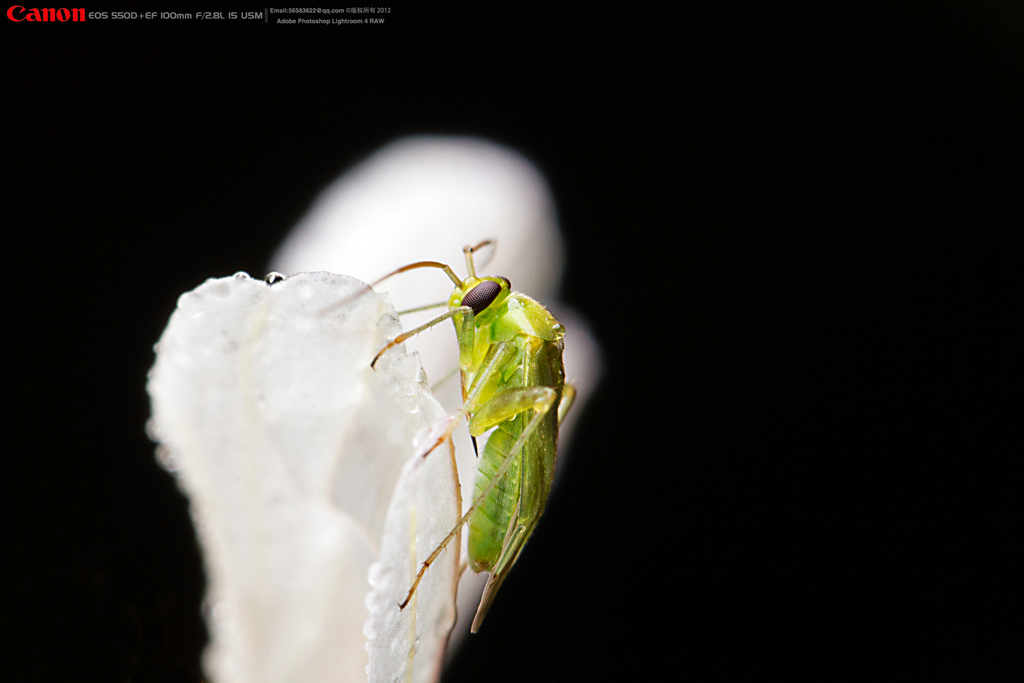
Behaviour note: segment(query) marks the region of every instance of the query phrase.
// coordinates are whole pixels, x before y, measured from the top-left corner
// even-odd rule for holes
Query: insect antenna
[[[415,269],[422,268],[435,268],[442,269],[457,287],[461,287],[462,282],[451,268],[447,265],[439,262],[427,261],[421,261],[406,265],[392,272],[385,275],[374,282],[364,286],[358,291],[350,296],[323,309],[318,313],[322,316],[332,313],[344,307],[364,295],[375,286],[387,279],[395,275]]]
[[[476,271],[473,260],[473,254],[477,251],[488,246],[492,247],[491,251],[486,261],[481,265],[481,269],[485,267],[493,258],[496,251],[497,240],[493,239],[487,239],[474,246],[466,245],[463,249],[466,261],[467,270],[470,277],[476,277]]]
[[[371,283],[370,287],[374,286],[395,275],[415,269],[428,267],[442,269],[457,287],[462,287],[462,281],[454,272],[451,267],[443,263],[431,261],[420,261],[403,266]]]

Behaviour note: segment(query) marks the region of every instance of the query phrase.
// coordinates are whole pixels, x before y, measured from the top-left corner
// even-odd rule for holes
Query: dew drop
[[[165,470],[172,473],[177,471],[181,466],[169,448],[161,444],[156,449],[155,458],[160,466]]]
[[[286,279],[284,275],[276,271],[272,271],[264,277],[264,282],[269,285],[274,285]]]
[[[238,271],[232,276],[238,280],[242,280],[251,279],[248,273],[244,271]]]
[[[145,432],[150,440],[156,443],[161,443],[163,439],[161,431],[156,423],[155,419],[151,418],[145,422]]]

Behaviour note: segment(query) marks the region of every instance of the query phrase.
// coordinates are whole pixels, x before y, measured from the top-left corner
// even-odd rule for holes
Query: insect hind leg
[[[506,408],[498,411],[491,409],[488,419],[494,419],[496,423],[532,408],[536,411],[508,453],[505,459],[486,486],[473,501],[466,512],[458,521],[453,528],[422,564],[406,597],[398,607],[403,610],[409,603],[426,571],[453,539],[457,537],[463,525],[467,523],[473,513],[505,476],[520,453],[528,438],[540,425],[554,403],[557,394],[551,387],[528,387],[508,390],[497,395],[488,402],[485,407],[504,396],[505,400],[498,402]],[[519,399],[525,394],[534,396],[534,400],[524,402]],[[480,413],[478,412],[470,423],[476,423]],[[482,621],[482,615],[478,612],[478,619]]]

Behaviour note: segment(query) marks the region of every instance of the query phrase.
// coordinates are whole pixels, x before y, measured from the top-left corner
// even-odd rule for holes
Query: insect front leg
[[[387,350],[407,340],[413,336],[454,316],[461,314],[472,320],[473,312],[469,307],[454,308],[443,314],[413,329],[398,335],[390,342],[380,350],[371,362],[371,368],[375,367],[376,363]]]

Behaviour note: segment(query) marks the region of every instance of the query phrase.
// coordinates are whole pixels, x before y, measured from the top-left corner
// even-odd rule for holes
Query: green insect
[[[573,402],[576,388],[565,382],[562,360],[564,327],[537,301],[512,289],[508,279],[498,276],[477,277],[472,254],[494,242],[490,240],[464,248],[468,277],[462,281],[448,265],[430,261],[411,263],[381,278],[376,284],[391,276],[417,268],[437,268],[443,270],[456,286],[448,300],[419,310],[447,305],[448,312],[395,338],[378,353],[371,366],[390,348],[451,317],[458,339],[463,404],[435,443],[429,445],[425,455],[446,441],[458,419],[467,418],[475,449],[476,438],[495,426],[484,445],[471,507],[433,553],[424,561],[404,602],[398,606],[404,610],[427,569],[468,521],[468,563],[474,572],[491,572],[470,630],[477,632],[500,587],[514,565],[543,512],[553,484],[559,425]]]

